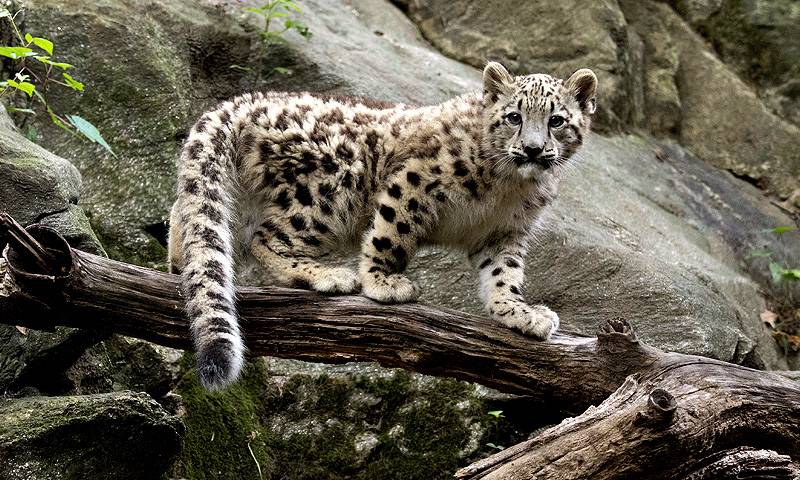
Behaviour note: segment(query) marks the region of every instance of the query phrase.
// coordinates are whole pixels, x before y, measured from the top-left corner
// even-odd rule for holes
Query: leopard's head
[[[543,74],[535,74],[523,76],[513,76],[499,63],[490,61],[484,69],[483,78],[483,94],[485,129],[485,148],[499,174],[518,175],[526,179],[534,179],[543,173],[566,163],[582,144],[590,128],[590,118],[596,109],[597,78],[590,69],[581,69],[572,74],[566,81]]]

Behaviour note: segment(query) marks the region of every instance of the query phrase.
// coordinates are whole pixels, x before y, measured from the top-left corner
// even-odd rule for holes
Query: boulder
[[[796,147],[800,139],[800,128],[770,110],[755,90],[737,75],[735,69],[718,59],[703,39],[666,4],[651,1],[623,0],[620,4],[628,21],[643,40],[647,54],[645,88],[648,93],[646,114],[651,128],[658,134],[671,134],[685,147],[714,166],[728,170],[793,203],[796,207],[800,206],[800,151]],[[669,129],[658,129],[664,118],[669,120]],[[766,53],[771,49],[759,44]]]
[[[35,223],[40,223],[55,229],[65,236],[72,246],[95,254],[104,254],[103,249],[92,230],[84,213],[77,205],[81,189],[81,177],[77,170],[71,163],[30,141],[21,134],[4,109],[0,107],[0,210],[9,213],[16,221],[25,226]]]
[[[168,414],[149,395],[127,392],[109,394],[60,397],[31,397],[22,399],[0,398],[0,456],[4,459],[0,467],[0,477],[10,480],[53,480],[83,478],[100,478],[127,479],[160,478],[180,449],[183,425],[177,418]]]
[[[444,54],[480,69],[490,60],[500,61],[516,74],[546,72],[565,78],[579,68],[592,68],[598,76],[600,85],[598,106],[597,125],[604,130],[616,130],[629,128],[641,121],[642,91],[635,82],[640,74],[642,53],[640,40],[630,32],[624,16],[616,2],[584,2],[577,0],[543,2],[491,0],[477,3],[469,0],[437,0],[433,1],[411,0],[401,4],[429,41]]]
[[[671,4],[692,27],[710,41],[720,58],[735,69],[738,74],[757,85],[761,97],[776,114],[800,126],[800,37],[800,10],[797,3],[791,0],[754,0],[745,2],[733,0],[671,0]]]
[[[23,225],[39,223],[56,229],[76,248],[102,255],[104,251],[81,208],[77,205],[81,188],[81,177],[75,167],[66,160],[29,141],[16,128],[4,109],[0,107],[0,211],[7,212]],[[61,328],[51,332],[29,331],[25,334],[11,326],[0,324],[0,392],[13,391],[29,386],[46,391],[62,391],[64,387],[63,373],[85,349],[99,341],[104,335],[92,332]]]
[[[399,3],[433,44],[447,55],[480,68],[488,59],[500,59],[518,73],[543,71],[563,76],[585,65],[597,71],[600,80],[597,125],[600,130],[633,130],[643,126],[658,137],[675,139],[705,161],[752,181],[800,208],[800,151],[795,147],[800,141],[800,129],[794,124],[800,90],[796,74],[799,63],[793,60],[800,51],[800,28],[795,20],[800,12],[791,2],[699,0],[671,2],[723,51],[722,59],[669,5],[651,0],[623,0],[619,2],[508,2],[432,1],[408,0]],[[769,79],[760,93],[741,79]]]
[[[419,478],[448,479],[459,466],[526,438],[526,434],[516,430],[511,422],[530,423],[530,409],[514,410],[515,399],[499,398],[484,388],[471,384],[381,368],[372,364],[321,365],[289,360],[257,359],[247,364],[242,380],[220,393],[208,393],[197,382],[192,355],[187,355],[184,362],[184,374],[177,388],[183,400],[187,430],[186,447],[170,473],[172,478],[201,478],[238,479],[242,478],[343,479]],[[542,424],[534,424],[523,428],[527,432]]]
[[[162,348],[141,340],[115,335],[108,339],[86,350],[69,368],[65,373],[65,377],[69,380],[72,387],[68,394],[89,394],[128,390],[147,393],[159,401],[171,390],[174,384],[174,378]]]

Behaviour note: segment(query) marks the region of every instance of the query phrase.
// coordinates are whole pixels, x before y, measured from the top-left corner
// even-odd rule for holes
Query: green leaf
[[[88,139],[100,145],[113,155],[116,156],[116,155],[95,126],[88,121],[77,115],[68,115],[67,117],[74,127]]]
[[[783,276],[783,267],[776,262],[770,262],[769,267],[770,273],[771,271],[772,278],[775,283],[780,282]]]
[[[70,68],[74,68],[74,66],[70,64],[61,62],[53,62],[50,57],[44,56],[35,56],[34,58],[39,61],[45,64],[52,65],[52,66],[66,70]]]
[[[790,232],[798,230],[798,228],[793,226],[779,226],[774,228],[766,230],[765,231],[769,233],[781,234]]]
[[[26,93],[29,97],[32,96],[36,88],[34,84],[28,82],[22,81],[18,82],[10,79],[6,81],[9,86],[13,87]]]
[[[253,13],[263,16],[265,16],[266,15],[264,11],[261,9],[257,8],[253,8],[247,7],[249,8],[243,8],[242,10],[246,12]]]
[[[290,69],[283,67],[274,67],[272,71],[283,75],[287,75],[291,74],[292,71]]]
[[[746,259],[763,257],[767,257],[772,256],[773,252],[767,249],[763,249],[761,250],[752,250],[746,255]]]
[[[797,281],[800,280],[800,269],[783,269],[781,273],[782,273],[782,277],[787,280],[793,281]]]
[[[487,414],[496,418],[502,418],[503,416],[503,412],[502,410],[499,410],[495,411],[488,411]]]
[[[33,37],[32,42],[37,46],[48,53],[49,55],[53,55],[53,46],[54,48],[53,42],[47,39],[39,37]],[[30,34],[26,34],[26,41],[28,36]]]
[[[298,13],[301,13],[301,10],[299,6],[295,3],[291,1],[285,1],[281,3],[283,3],[283,7],[288,10],[293,10]]]
[[[84,84],[76,80],[67,73],[65,72],[62,74],[68,86],[74,90],[79,91],[84,91]]]
[[[499,450],[503,450],[505,449],[503,446],[497,445],[493,443],[486,443],[486,447],[487,446],[491,448]]]
[[[35,55],[32,49],[25,47],[16,47],[0,46],[0,56],[4,56],[9,58],[16,59]]]
[[[0,18],[4,18],[6,17],[11,18],[11,14],[8,10],[4,8],[0,8]]]
[[[33,114],[37,113],[34,110],[25,108],[7,107],[7,111],[10,113],[22,113]]]

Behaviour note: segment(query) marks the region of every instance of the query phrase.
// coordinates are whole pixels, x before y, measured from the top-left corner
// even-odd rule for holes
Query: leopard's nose
[[[544,148],[538,147],[525,146],[523,150],[527,157],[529,161],[535,161],[542,152]]]

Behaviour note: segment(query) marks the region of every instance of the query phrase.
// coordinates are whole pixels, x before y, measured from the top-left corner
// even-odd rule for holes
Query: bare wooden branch
[[[357,296],[331,297],[307,291],[275,288],[240,288],[238,305],[250,353],[332,363],[351,361],[376,361],[383,365],[481,383],[506,392],[522,394],[577,415],[536,437],[458,471],[459,478],[521,479],[526,478],[713,478],[734,478],[732,459],[746,459],[754,466],[762,465],[779,478],[790,478],[800,449],[800,385],[791,379],[706,358],[664,352],[640,343],[628,322],[616,318],[601,324],[597,339],[559,333],[551,342],[537,342],[477,316],[415,304],[385,306]],[[40,227],[29,227],[30,234],[51,257],[46,269],[30,259],[29,247],[18,245],[6,249],[0,271],[0,322],[36,328],[50,328],[60,325],[119,333],[178,348],[190,348],[178,277],[72,250],[56,232]]]

